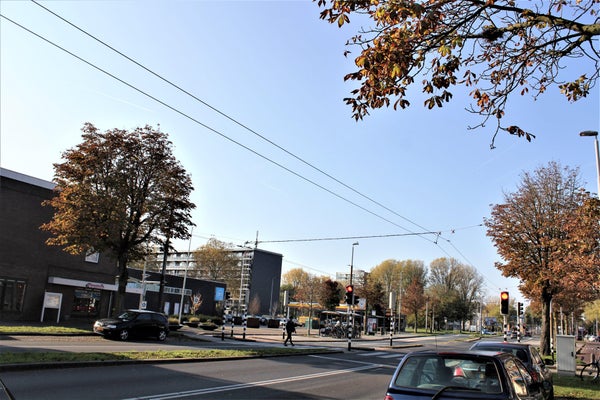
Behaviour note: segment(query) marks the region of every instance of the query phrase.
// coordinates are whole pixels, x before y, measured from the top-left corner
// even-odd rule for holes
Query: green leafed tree
[[[429,278],[430,289],[437,297],[437,312],[440,317],[445,317],[449,321],[460,321],[463,323],[471,318],[476,310],[476,301],[480,296],[483,289],[483,277],[471,266],[466,265],[453,258],[439,258],[431,262]]]
[[[326,310],[332,311],[340,304],[342,287],[337,281],[333,281],[330,279],[325,279],[322,285],[322,289],[318,300],[322,307]]]
[[[370,273],[370,279],[374,282],[379,282],[382,286],[385,294],[393,293],[398,296],[400,289],[402,265],[400,261],[392,259],[388,259],[373,268]]]
[[[173,155],[172,145],[166,134],[149,126],[139,127],[131,131],[116,129],[101,132],[89,122],[82,127],[82,142],[62,154],[63,163],[54,164],[55,197],[44,203],[53,207],[55,211],[52,220],[41,227],[54,235],[46,241],[50,245],[61,246],[67,253],[76,254],[97,251],[111,255],[117,260],[118,290],[114,306],[116,312],[121,311],[128,278],[127,266],[129,261],[138,260],[145,256],[147,245],[164,245],[165,238],[188,239],[192,224],[190,212],[196,206],[188,199],[193,189],[190,177]]]
[[[387,299],[381,282],[375,279],[372,273],[366,273],[359,278],[353,281],[355,292],[360,298],[364,298],[366,302],[367,313],[369,316],[373,312],[380,316],[384,314],[387,307]],[[345,300],[345,289],[341,295],[343,300]]]
[[[233,294],[239,291],[241,275],[240,259],[235,253],[231,251],[231,245],[211,237],[205,245],[199,247],[193,254],[195,263],[194,272],[198,278],[225,282],[229,291]],[[240,294],[233,296],[239,298]]]
[[[600,201],[591,198],[590,194],[582,190],[578,169],[563,168],[558,162],[550,162],[547,166],[523,173],[522,180],[514,193],[504,193],[504,204],[493,205],[490,217],[485,219],[487,234],[493,241],[502,260],[495,264],[504,276],[519,278],[521,292],[528,298],[541,304],[542,312],[541,352],[546,355],[550,354],[550,306],[553,299],[566,292],[580,300],[597,299],[597,290],[600,286],[600,274],[598,268],[600,257],[600,233],[598,224],[600,213]]]
[[[356,70],[346,75],[344,79],[358,82],[359,86],[345,102],[352,107],[354,119],[361,119],[372,110],[393,104],[394,109],[409,107],[408,88],[421,82],[419,87],[426,96],[424,104],[427,108],[441,107],[452,99],[454,86],[463,85],[469,89],[472,100],[469,111],[482,115],[481,127],[490,120],[495,121],[494,139],[500,130],[529,139],[535,136],[516,125],[504,123],[506,105],[511,94],[530,95],[535,98],[552,88],[559,90],[569,101],[573,102],[585,97],[596,84],[600,73],[599,23],[598,16],[600,0],[429,0],[425,1],[369,0],[314,0],[322,9],[321,18],[342,27],[355,18],[363,26],[347,43],[348,49],[357,48],[359,53],[355,58]]]
[[[600,299],[593,302],[588,302],[584,309],[584,321],[585,327],[588,332],[593,332],[596,336],[600,335],[600,331],[598,329],[600,325]]]

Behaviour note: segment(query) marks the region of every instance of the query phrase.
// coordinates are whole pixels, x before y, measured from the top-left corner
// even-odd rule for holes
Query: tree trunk
[[[551,315],[550,311],[551,307],[552,295],[547,292],[544,288],[542,296],[542,327],[540,341],[540,351],[542,355],[551,355],[551,351],[550,340],[552,333],[550,327]]]
[[[417,333],[418,317],[418,313],[416,310],[414,316],[415,317],[414,332],[415,333]]]
[[[169,239],[167,236],[163,249],[163,258],[161,272],[159,289],[158,300],[158,309],[155,311],[162,312],[164,309],[164,300],[165,278],[167,261],[169,252],[168,253],[169,245]]]
[[[127,261],[126,256],[122,255],[118,257],[118,272],[119,276],[118,285],[118,290],[115,299],[113,310],[111,310],[111,315],[114,316],[118,315],[123,309],[123,306],[126,292],[126,288],[128,280]]]

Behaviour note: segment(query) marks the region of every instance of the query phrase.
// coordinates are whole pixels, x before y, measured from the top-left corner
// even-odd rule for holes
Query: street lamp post
[[[184,271],[184,276],[183,283],[181,291],[181,295],[179,311],[178,318],[178,322],[181,326],[182,314],[184,305],[186,285],[188,269],[190,264],[191,254],[191,245],[193,233],[193,225],[190,232],[190,238],[188,246],[187,259]],[[192,299],[193,302],[193,296]]]
[[[351,343],[353,331],[353,311],[352,309],[354,301],[354,297],[355,295],[353,290],[352,292],[352,305],[348,304],[348,315],[349,313],[348,322],[349,322],[348,327],[348,351],[351,351]],[[350,270],[349,285],[352,285],[353,275],[353,269],[354,247],[360,244],[356,242],[352,244],[351,262],[350,266]]]
[[[594,137],[595,147],[596,162],[597,172],[598,197],[600,198],[600,153],[598,139],[598,131],[593,131],[590,130],[586,131],[582,131],[579,135],[583,137]]]
[[[352,285],[353,277],[353,265],[354,251],[354,247],[360,244],[357,242],[356,242],[352,244],[352,253],[351,258],[350,271],[349,284]]]

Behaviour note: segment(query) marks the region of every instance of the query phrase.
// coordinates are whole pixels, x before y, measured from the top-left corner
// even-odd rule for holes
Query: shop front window
[[[72,313],[76,315],[85,315],[94,316],[98,314],[98,306],[101,296],[101,292],[98,290],[85,289],[75,289]]]
[[[26,282],[22,280],[6,278],[0,278],[0,311],[15,311],[19,312],[22,311],[26,286]]]

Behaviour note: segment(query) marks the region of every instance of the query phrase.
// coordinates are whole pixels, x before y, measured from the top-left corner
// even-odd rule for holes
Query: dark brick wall
[[[259,315],[269,315],[270,303],[275,314],[277,310],[276,307],[279,301],[279,296],[280,282],[282,263],[282,255],[265,251],[258,249],[254,249],[254,253],[253,260],[249,302],[251,304],[255,296],[260,303],[260,308]]]
[[[117,273],[116,261],[101,253],[98,263],[86,262],[84,255],[71,255],[63,251],[59,247],[46,245],[45,241],[50,237],[49,233],[40,229],[41,224],[51,221],[53,211],[52,207],[42,207],[42,201],[52,198],[53,194],[50,183],[0,169],[0,278],[20,279],[27,282],[22,312],[9,312],[0,310],[0,320],[13,321],[40,321],[45,291],[62,293],[61,319],[104,317],[110,314],[110,308],[114,301],[114,292],[100,289],[101,297],[95,315],[79,315],[72,311],[75,293],[80,287],[48,283],[49,276],[114,286]],[[222,283],[187,278],[186,288],[192,289],[193,293],[201,293],[203,300],[199,313],[215,316],[217,304],[214,300],[215,288],[226,286]],[[139,308],[139,294],[127,293],[125,300],[125,308]],[[158,293],[147,292],[148,308],[158,310]],[[167,286],[182,288],[183,277],[167,276]],[[165,294],[165,301],[171,302],[171,310],[174,310],[174,304],[181,302],[181,295]],[[57,310],[45,309],[44,321],[56,321]],[[130,269],[130,277],[141,279],[141,270]],[[148,280],[158,280],[158,276],[153,276]]]
[[[8,320],[39,320],[45,290],[52,291],[47,282],[49,276],[55,275],[77,279],[114,284],[115,262],[101,255],[98,263],[86,263],[83,255],[71,255],[63,251],[59,247],[46,245],[45,241],[51,235],[40,229],[41,225],[51,220],[53,211],[51,207],[42,207],[41,203],[54,195],[51,189],[8,177],[3,174],[0,178],[0,277],[24,279],[27,283],[22,313],[9,313],[0,311],[0,318]],[[67,296],[63,295],[62,315],[70,315],[65,302]]]

